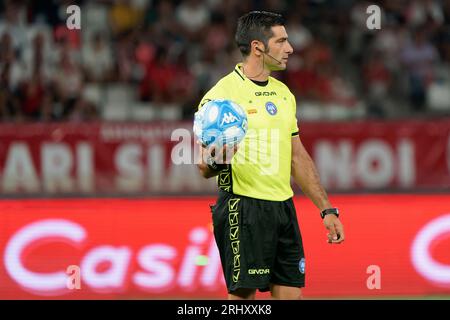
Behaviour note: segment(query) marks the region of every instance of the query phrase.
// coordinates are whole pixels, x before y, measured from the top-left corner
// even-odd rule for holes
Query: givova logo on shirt
[[[221,124],[221,126],[225,124],[228,124],[234,122],[238,120],[238,118],[230,112],[226,113],[224,113]]]

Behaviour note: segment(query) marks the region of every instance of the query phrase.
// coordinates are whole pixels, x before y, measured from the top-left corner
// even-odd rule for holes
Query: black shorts
[[[296,287],[304,287],[305,281],[305,259],[301,235],[292,198],[285,201],[270,201],[251,198],[220,191],[217,203],[211,207],[215,238],[219,251],[228,292],[231,293],[239,288],[259,289],[261,291],[268,291],[271,284],[275,284]]]

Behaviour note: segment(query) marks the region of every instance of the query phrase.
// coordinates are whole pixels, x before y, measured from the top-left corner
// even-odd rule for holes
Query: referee
[[[199,108],[212,99],[230,99],[245,108],[248,119],[248,132],[238,148],[228,152],[229,161],[220,162],[217,153],[214,158],[208,150],[200,147],[203,162],[198,165],[202,175],[206,178],[217,176],[219,194],[216,204],[211,207],[215,238],[220,254],[229,299],[254,299],[256,290],[269,291],[274,299],[301,299],[301,289],[305,284],[305,255],[293,200],[293,193],[290,182],[291,176],[318,208],[328,233],[328,243],[338,244],[344,242],[344,232],[337,209],[332,207],[325,191],[321,185],[317,171],[312,160],[302,145],[297,124],[295,98],[286,85],[270,76],[271,72],[286,69],[288,57],[294,51],[289,43],[282,16],[271,12],[253,11],[239,18],[235,38],[237,44],[243,56],[243,62],[236,65],[235,69],[220,80],[204,95]]]

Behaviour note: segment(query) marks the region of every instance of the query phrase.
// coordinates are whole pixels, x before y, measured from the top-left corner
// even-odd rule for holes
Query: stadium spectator
[[[401,60],[406,69],[409,86],[409,96],[411,105],[415,111],[423,111],[426,106],[426,90],[429,85],[434,79],[434,67],[439,58],[436,48],[431,44],[427,38],[427,34],[425,28],[421,28],[415,31],[412,41],[403,48],[401,55]]]
[[[113,65],[113,57],[111,49],[105,37],[101,33],[97,33],[92,36],[91,42],[90,40],[85,46],[84,44],[82,51],[82,55],[83,71],[84,71],[86,80],[90,82],[99,82],[101,83],[112,79]]]
[[[68,120],[74,122],[82,122],[96,120],[97,118],[97,110],[95,106],[93,104],[82,99],[77,99],[74,103],[73,108],[68,115]]]
[[[382,52],[376,51],[368,60],[363,69],[364,75],[364,82],[366,91],[368,98],[368,115],[372,117],[377,117],[382,118],[386,116],[386,112],[384,102],[387,100],[390,88],[392,76],[384,61]]]
[[[83,77],[82,70],[76,62],[72,60],[68,51],[62,50],[60,60],[57,66],[58,71],[55,75],[53,81],[56,92],[56,96],[60,103],[61,103],[62,109],[61,117],[65,117],[72,112],[78,99],[81,99],[81,95],[83,86]]]
[[[200,40],[206,29],[210,20],[210,12],[208,8],[204,2],[199,0],[186,0],[179,5],[176,10],[176,18],[182,27],[181,31],[185,34],[186,38],[192,41],[196,41]]]
[[[44,28],[29,29],[28,36],[30,44],[24,47],[22,57],[25,67],[25,76],[29,78],[39,69],[40,76],[42,77],[43,82],[47,84],[50,80],[55,71],[55,62],[57,58],[57,53],[51,39],[52,36],[50,31]]]
[[[26,67],[17,54],[13,47],[13,42],[12,38],[9,33],[3,33],[0,39],[0,71],[2,75],[4,85],[13,93],[26,76]]]
[[[411,27],[416,28],[422,26],[426,24],[431,28],[435,28],[442,24],[444,19],[442,7],[437,1],[433,0],[415,0],[410,2],[406,10],[405,14],[407,22]]]
[[[311,100],[317,105],[333,104],[342,107],[353,106],[371,111],[385,109],[389,101],[404,116],[415,110],[425,110],[429,85],[435,80],[437,69],[439,80],[447,81],[445,75],[449,65],[448,50],[450,35],[450,2],[435,0],[393,1],[381,0],[376,3],[382,8],[381,30],[368,30],[366,26],[367,7],[372,2],[351,0],[329,3],[310,1],[294,3],[287,1],[147,0],[53,0],[43,1],[7,0],[0,3],[0,72],[3,78],[2,109],[3,118],[22,118],[21,110],[46,109],[31,114],[40,115],[32,119],[59,119],[75,106],[67,108],[68,99],[61,97],[61,86],[74,95],[80,94],[86,83],[95,86],[101,84],[103,89],[122,83],[136,92],[129,97],[137,97],[123,107],[130,108],[141,100],[153,103],[174,103],[183,109],[183,113],[189,120],[194,110],[189,110],[188,101],[198,100],[202,93],[226,73],[239,60],[239,53],[233,45],[234,22],[242,13],[254,10],[270,10],[285,13],[290,40],[295,50],[287,73],[274,73],[275,77],[288,81],[298,98]],[[82,30],[70,30],[66,28],[67,5],[79,4],[82,14]],[[61,66],[62,57],[68,55],[73,67],[68,79],[61,79],[68,69]],[[18,99],[18,94],[25,91],[35,98],[30,100]],[[392,112],[378,113],[379,117],[390,117]],[[37,94],[41,88],[44,92],[40,100]],[[155,60],[162,61],[162,66],[155,66]],[[39,65],[39,77],[34,69]],[[76,85],[61,85],[72,82]]]
[[[14,50],[16,54],[20,55],[22,50],[27,43],[26,30],[26,9],[24,5],[23,1],[19,1],[15,2],[7,0],[9,1],[5,1],[5,11],[2,19],[0,19],[0,36],[7,32],[11,36],[12,44]]]
[[[296,52],[299,52],[303,50],[308,46],[309,46],[313,39],[312,35],[309,29],[304,26],[301,22],[301,15],[297,12],[293,12],[288,16],[287,20],[288,22],[286,27],[289,29],[289,39],[291,44]]]
[[[41,76],[40,71],[36,70],[28,81],[22,83],[19,88],[18,92],[18,96],[20,100],[22,108],[22,112],[27,119],[35,120],[39,118],[41,109],[46,92]]]
[[[133,34],[129,33],[128,34],[124,34],[118,37],[115,43],[115,53],[117,72],[117,81],[128,83],[132,82],[134,79],[134,73],[136,62]]]
[[[113,34],[117,36],[131,31],[135,29],[142,22],[143,18],[143,12],[139,8],[134,6],[131,0],[114,0],[110,12],[110,23]]]

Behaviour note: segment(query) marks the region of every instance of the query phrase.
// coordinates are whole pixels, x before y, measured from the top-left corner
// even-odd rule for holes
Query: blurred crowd
[[[267,10],[281,13],[286,17],[289,39],[294,49],[286,71],[274,75],[286,82],[297,98],[300,107],[304,102],[316,107],[337,106],[348,110],[362,109],[365,117],[385,118],[429,113],[434,109],[449,110],[450,74],[450,0],[403,0],[387,1],[321,0],[123,0],[5,0],[0,3],[0,121],[85,121],[102,119],[111,106],[129,109],[136,105],[146,109],[161,110],[172,105],[177,109],[174,118],[190,119],[201,97],[216,81],[229,72],[242,58],[233,41],[237,18],[250,10]],[[365,11],[371,3],[382,7],[381,30],[369,30],[366,24],[369,14]],[[67,7],[74,4],[81,8],[81,30],[69,30],[66,25]],[[117,93],[117,84],[127,89],[126,99],[109,98],[104,95],[110,88]]]

